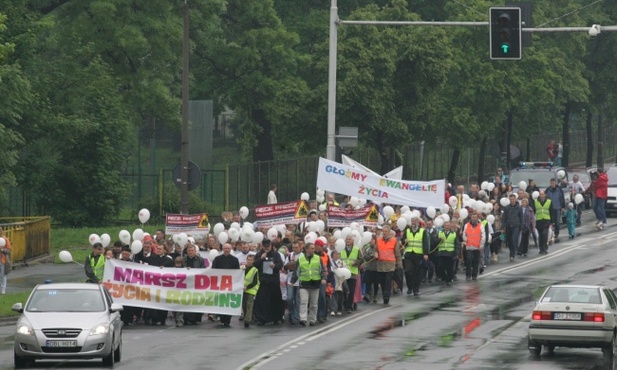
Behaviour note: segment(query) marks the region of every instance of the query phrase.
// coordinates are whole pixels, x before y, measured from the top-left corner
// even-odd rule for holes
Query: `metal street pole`
[[[330,17],[329,50],[329,62],[328,85],[328,102],[327,125],[327,139],[326,156],[328,160],[334,161],[336,152],[335,143],[335,137],[336,125],[335,121],[336,113],[336,90],[337,82],[336,78],[337,62],[337,29],[338,15],[337,0],[331,0]]]
[[[188,151],[189,139],[188,135],[189,117],[189,9],[188,0],[184,0],[183,13],[183,22],[184,26],[183,37],[183,58],[182,81],[182,115],[181,138],[181,182],[180,186],[181,192],[181,207],[180,212],[183,214],[188,214],[189,206],[188,183]]]

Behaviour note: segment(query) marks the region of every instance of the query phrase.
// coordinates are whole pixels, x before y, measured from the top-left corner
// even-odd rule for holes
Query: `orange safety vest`
[[[8,262],[7,257],[7,255],[3,253],[0,253],[0,264],[5,264]],[[12,251],[12,248],[11,243],[8,237],[1,237],[6,240],[4,241],[6,242],[5,247],[6,248],[10,251]]]
[[[378,261],[396,262],[395,249],[397,241],[395,237],[391,237],[387,242],[383,238],[379,238],[377,241]]]
[[[318,255],[320,258],[322,262],[324,267],[330,266],[329,265],[329,258],[328,254],[324,251],[323,253],[322,251],[322,255]],[[328,275],[328,270],[329,269],[325,268],[326,274],[327,277]],[[316,253],[315,253],[316,255],[318,254]]]
[[[467,249],[479,249],[482,237],[482,231],[483,225],[478,221],[475,227],[470,223],[467,224],[465,231],[467,239],[466,245]]]

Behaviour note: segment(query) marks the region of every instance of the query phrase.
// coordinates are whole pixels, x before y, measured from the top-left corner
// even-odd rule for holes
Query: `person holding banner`
[[[253,265],[254,259],[254,255],[248,255],[246,261],[245,268],[244,289],[242,305],[242,309],[244,316],[244,327],[248,329],[253,317],[253,312],[254,300],[260,286],[258,270]]]
[[[258,325],[262,326],[268,323],[277,323],[283,320],[284,311],[282,301],[282,296],[280,288],[280,271],[283,267],[283,262],[278,251],[272,249],[272,245],[269,239],[262,240],[262,250],[257,253],[255,257],[255,266],[259,271],[260,286],[255,299],[255,315],[258,321]]]
[[[429,238],[425,229],[420,227],[420,219],[414,216],[411,220],[411,226],[405,228],[403,243],[405,247],[404,260],[405,278],[407,286],[407,295],[413,292],[414,296],[418,296],[423,270],[422,265],[422,261],[427,261],[429,253]]]
[[[356,309],[355,296],[357,277],[359,273],[359,266],[363,263],[363,258],[360,249],[354,245],[354,238],[351,234],[345,237],[345,246],[341,253],[341,258],[351,273],[351,277],[346,281],[349,288],[349,293],[346,298],[345,303],[345,308],[347,313],[351,313],[351,311]]]
[[[296,273],[297,278],[300,282],[300,325],[306,326],[308,320],[309,326],[314,326],[317,320],[317,312],[320,288],[326,284],[326,270],[321,258],[315,254],[315,245],[309,242],[305,248],[305,253],[298,258]]]
[[[228,243],[223,244],[223,254],[219,255],[213,260],[212,265],[212,269],[240,269],[240,265],[237,258],[231,254],[232,246]],[[221,325],[218,327],[226,328],[230,328],[231,315],[219,315]]]
[[[183,258],[184,262],[184,266],[188,269],[195,268],[202,269],[206,268],[206,260],[197,253],[196,246],[192,244],[187,244],[187,247],[185,249],[186,254]],[[183,317],[184,321],[184,324],[190,325],[194,325],[198,322],[201,322],[202,313],[186,312]]]

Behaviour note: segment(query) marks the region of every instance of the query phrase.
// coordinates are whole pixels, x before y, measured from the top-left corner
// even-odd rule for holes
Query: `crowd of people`
[[[570,239],[576,236],[576,228],[580,223],[580,207],[565,203],[562,186],[554,178],[547,189],[538,189],[530,179],[527,188],[514,192],[496,176],[496,187],[472,184],[466,192],[465,186],[449,187],[445,195],[446,207],[438,210],[421,209],[415,210],[405,206],[379,205],[383,222],[367,229],[356,223],[342,229],[327,228],[327,205],[344,208],[355,207],[348,196],[339,204],[333,194],[329,194],[322,206],[313,201],[307,220],[298,224],[286,225],[274,234],[261,230],[271,236],[256,243],[239,239],[223,242],[212,233],[203,238],[189,238],[185,245],[180,245],[166,236],[164,230],[157,230],[153,236],[144,235],[142,251],[133,255],[129,246],[118,242],[107,250],[97,242],[84,265],[88,281],[99,284],[102,280],[105,260],[112,258],[163,267],[245,269],[245,282],[241,321],[245,327],[282,324],[310,326],[326,322],[329,317],[349,314],[358,309],[358,304],[390,303],[391,296],[404,294],[418,296],[423,285],[438,283],[448,287],[464,274],[466,280],[474,281],[492,264],[497,263],[503,250],[510,261],[528,256],[531,239],[540,254],[547,254],[551,241],[559,237],[562,211],[564,213]],[[164,311],[129,307],[121,314],[126,325],[141,322],[153,325],[164,325],[167,318],[172,316],[177,326],[198,324],[204,315],[195,313],[168,313]],[[238,212],[225,212],[222,216],[224,228],[242,227],[244,221]],[[597,199],[606,198],[606,176],[601,170],[594,189]],[[220,321],[220,328],[231,327],[231,316],[206,314],[209,320]],[[574,178],[567,186],[572,195],[588,191]],[[308,238],[311,223],[323,219],[325,227],[315,233],[316,238]],[[605,224],[601,212],[596,217]],[[358,237],[368,232],[371,238]]]

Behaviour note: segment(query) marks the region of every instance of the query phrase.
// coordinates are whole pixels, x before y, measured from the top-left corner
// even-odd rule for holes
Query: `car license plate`
[[[51,340],[47,340],[46,342],[46,346],[49,347],[77,347],[77,341],[67,341]]]
[[[557,320],[581,320],[581,314],[579,313],[555,313],[554,315],[554,319]]]

